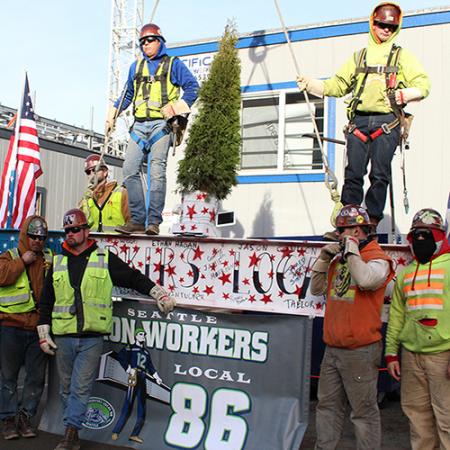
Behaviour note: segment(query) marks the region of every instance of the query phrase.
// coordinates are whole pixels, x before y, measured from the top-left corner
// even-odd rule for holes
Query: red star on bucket
[[[124,253],[126,253],[129,248],[126,244],[123,244],[123,245],[119,247],[121,252]]]
[[[201,194],[197,194],[196,199],[199,200],[205,200],[207,195],[204,193],[199,193]]]
[[[203,214],[208,214],[209,210],[208,208],[204,207],[201,212]]]
[[[267,274],[268,276],[268,277],[272,279],[274,275],[274,273],[272,270]]]
[[[221,280],[223,286],[226,283],[231,283],[230,276],[231,278],[231,274],[225,274],[223,271],[222,274],[218,279]]]
[[[157,247],[156,250],[155,250],[157,254],[161,254],[162,253],[162,249],[159,247]]]
[[[139,261],[138,261],[137,265],[138,263],[138,267],[142,268],[143,266],[143,262]]]
[[[191,205],[193,206],[189,206],[187,207],[188,211],[187,214],[191,221],[193,217],[196,213],[195,209],[195,205]]]
[[[322,308],[322,304],[323,303],[319,302],[315,304],[315,308],[318,310],[321,310]]]
[[[278,297],[282,298],[284,295],[283,291],[279,290],[278,295]]]
[[[173,285],[169,285],[168,288],[170,292],[173,292],[175,288],[175,286]]]
[[[260,259],[261,258],[257,257],[256,252],[252,252],[254,253],[249,257],[250,261],[249,267],[255,266],[259,263]]]
[[[233,250],[229,250],[229,252],[230,256],[234,256],[235,255],[235,251]]]
[[[404,265],[406,265],[406,261],[403,257],[399,257],[397,260],[397,264],[400,265],[406,266]]]
[[[213,248],[212,251],[213,256],[216,256],[218,252],[218,249],[217,248]]]
[[[249,285],[250,283],[248,278],[244,278],[243,280],[243,284],[245,285]]]
[[[199,291],[198,287],[194,287],[192,291],[193,291],[194,294],[198,294],[199,292]]]
[[[180,277],[179,280],[180,283],[184,283],[185,280],[184,277]]]
[[[192,270],[188,270],[190,271],[186,274],[189,275],[187,276],[194,277],[194,272],[193,274]]]
[[[256,301],[255,296],[256,295],[250,295],[249,297],[249,301],[252,303]]]
[[[186,228],[184,224],[181,224],[180,227],[181,230],[184,231],[185,231],[185,227]]]
[[[208,295],[209,295],[214,293],[213,286],[210,286],[206,285],[204,291],[202,292],[204,292]]]
[[[210,218],[210,222],[214,222],[216,215],[215,211],[211,211],[209,212]]]
[[[224,300],[229,300],[230,296],[228,293],[223,293],[222,297],[223,297]]]
[[[133,250],[136,254],[138,252],[140,247],[136,245],[133,247]]]
[[[192,224],[191,227],[191,231],[195,231],[197,228],[196,224]]]
[[[300,297],[302,293],[302,287],[297,285],[296,284],[295,295],[299,297]]]
[[[304,256],[306,251],[306,249],[301,248],[297,250],[299,256]]]
[[[210,270],[214,272],[216,270],[217,266],[217,264],[215,263],[211,263],[210,266]]]
[[[271,297],[271,295],[267,295],[265,293],[260,301],[264,303],[265,304],[272,302]]]
[[[155,272],[159,273],[162,266],[160,263],[154,263],[153,266],[154,264],[154,268],[153,272]]]

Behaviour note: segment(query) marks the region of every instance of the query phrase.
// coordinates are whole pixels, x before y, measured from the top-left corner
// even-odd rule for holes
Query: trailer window
[[[243,98],[242,105],[242,136],[241,169],[273,169],[279,171],[301,171],[322,170],[322,162],[319,145],[314,135],[314,129],[303,94],[296,92],[291,93],[284,91],[265,95]],[[315,115],[320,134],[323,135],[324,123],[324,104],[323,99],[310,98],[312,108]]]

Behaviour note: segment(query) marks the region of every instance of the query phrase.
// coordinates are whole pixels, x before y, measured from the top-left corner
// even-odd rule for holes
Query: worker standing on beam
[[[126,234],[143,233],[150,235],[159,235],[159,226],[162,221],[162,212],[164,207],[166,190],[166,169],[168,153],[171,144],[172,132],[170,125],[174,120],[189,114],[190,108],[197,98],[198,84],[193,75],[181,60],[167,55],[165,40],[157,24],[149,23],[142,27],[139,42],[143,57],[132,63],[130,68],[123,103],[118,99],[110,109],[106,123],[106,132],[110,131],[118,114],[132,103],[135,122],[131,129],[129,142],[123,167],[124,184],[128,192],[131,219],[123,226],[117,227],[116,231]],[[150,203],[148,213],[145,207],[144,193],[139,172],[148,153],[151,157],[150,168]],[[183,95],[180,99],[180,87],[183,91]]]
[[[114,233],[115,227],[124,225],[129,220],[130,216],[128,206],[128,197],[126,189],[118,184],[116,180],[108,181],[108,168],[103,159],[98,154],[91,154],[85,160],[85,164],[84,171],[88,178],[88,187],[83,197],[79,203],[79,207],[85,214],[88,220],[88,224],[91,231],[109,233]]]
[[[422,66],[412,53],[398,46],[394,42],[400,31],[402,23],[402,12],[400,7],[393,3],[380,3],[372,12],[369,22],[369,43],[367,47],[354,53],[333,77],[323,81],[300,75],[297,80],[299,88],[319,97],[327,96],[342,97],[351,92],[352,96],[348,103],[347,112],[349,123],[345,130],[347,142],[347,162],[341,200],[343,204],[361,204],[364,197],[363,185],[369,159],[371,161],[370,186],[365,197],[365,204],[372,222],[375,227],[382,218],[387,194],[387,189],[391,179],[391,163],[395,150],[402,138],[406,140],[412,116],[406,114],[403,109],[409,102],[423,100],[430,92],[430,81]]]

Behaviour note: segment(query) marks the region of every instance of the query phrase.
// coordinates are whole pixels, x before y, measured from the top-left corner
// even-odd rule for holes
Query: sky
[[[28,72],[31,91],[35,93],[35,110],[38,115],[72,125],[90,128],[92,107],[94,112],[94,130],[102,133],[107,104],[108,62],[110,38],[111,0],[0,0],[2,22],[0,28],[0,58],[2,65],[0,72],[0,103],[17,109],[23,87],[24,73]],[[259,30],[271,30],[281,27],[274,0],[159,0],[153,21],[160,26],[168,44],[219,37],[229,19],[235,20],[238,33],[249,33]],[[378,1],[355,0],[308,2],[304,0],[277,0],[287,27],[346,19],[367,17]],[[437,0],[410,0],[400,3],[404,11],[408,11],[443,6],[447,5]],[[144,0],[144,16],[148,21],[155,5],[154,1]]]

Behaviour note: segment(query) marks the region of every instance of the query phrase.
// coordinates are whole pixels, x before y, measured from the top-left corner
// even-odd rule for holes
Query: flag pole
[[[7,214],[7,228],[12,228],[12,220],[14,204],[14,199],[16,179],[17,165],[17,156],[18,142],[19,132],[21,121],[22,108],[24,100],[25,87],[27,79],[27,73],[25,70],[25,80],[23,86],[21,97],[17,112],[17,117],[15,125],[13,150],[12,153],[15,160],[15,168],[12,172],[9,185],[8,207]]]

